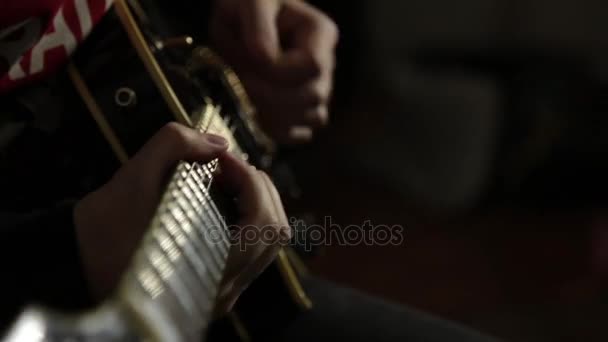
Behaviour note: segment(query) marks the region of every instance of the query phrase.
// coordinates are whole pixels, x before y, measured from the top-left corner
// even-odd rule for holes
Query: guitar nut
[[[128,87],[122,87],[117,89],[115,93],[115,97],[114,99],[117,106],[124,108],[130,108],[134,107],[137,103],[137,96],[136,92],[132,89]]]

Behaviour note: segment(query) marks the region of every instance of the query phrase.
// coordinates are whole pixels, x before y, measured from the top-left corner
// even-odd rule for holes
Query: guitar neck
[[[123,302],[139,321],[139,325],[144,327],[146,335],[151,335],[161,340],[172,340],[176,336],[180,340],[200,339],[213,315],[214,304],[226,265],[230,245],[229,232],[222,213],[211,196],[210,189],[213,182],[213,174],[218,165],[217,160],[206,164],[182,161],[178,165],[168,183],[165,192],[152,220],[148,232],[144,237],[140,249],[136,252],[131,269],[127,272],[119,292],[119,301]],[[198,127],[202,131],[218,131],[210,128],[209,116],[202,115]]]
[[[148,230],[135,254],[130,267],[125,274],[115,296],[97,309],[87,314],[71,317],[33,307],[24,312],[6,336],[6,341],[61,341],[66,340],[109,341],[203,341],[208,323],[212,320],[214,305],[228,257],[229,243],[228,230],[222,215],[209,192],[217,162],[205,163],[180,162],[173,173],[160,203],[152,219]]]

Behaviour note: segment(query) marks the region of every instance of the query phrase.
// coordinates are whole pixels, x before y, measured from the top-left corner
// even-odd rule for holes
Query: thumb
[[[240,15],[242,24],[243,36],[245,40],[246,46],[250,53],[258,62],[267,63],[274,61],[280,55],[280,40],[277,25],[277,19],[281,6],[280,0],[247,0],[245,5],[240,6]]]

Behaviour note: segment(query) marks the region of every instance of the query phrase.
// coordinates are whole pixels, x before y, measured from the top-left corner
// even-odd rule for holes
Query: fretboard
[[[138,251],[135,256],[130,270],[125,276],[120,293],[120,298],[145,330],[149,334],[161,340],[194,340],[199,341],[212,317],[215,301],[226,264],[230,244],[228,230],[223,216],[210,194],[210,189],[213,179],[213,173],[217,167],[217,160],[206,164],[191,162],[180,162],[173,173],[156,213]],[[208,106],[202,113],[197,128],[202,131],[209,131],[227,136],[226,126],[218,114],[218,108]]]

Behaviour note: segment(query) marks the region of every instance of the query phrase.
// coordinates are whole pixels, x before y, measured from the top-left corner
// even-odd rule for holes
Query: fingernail
[[[214,145],[218,147],[225,147],[228,145],[228,141],[224,138],[220,136],[212,134],[207,134],[206,137],[207,142],[212,145]]]

